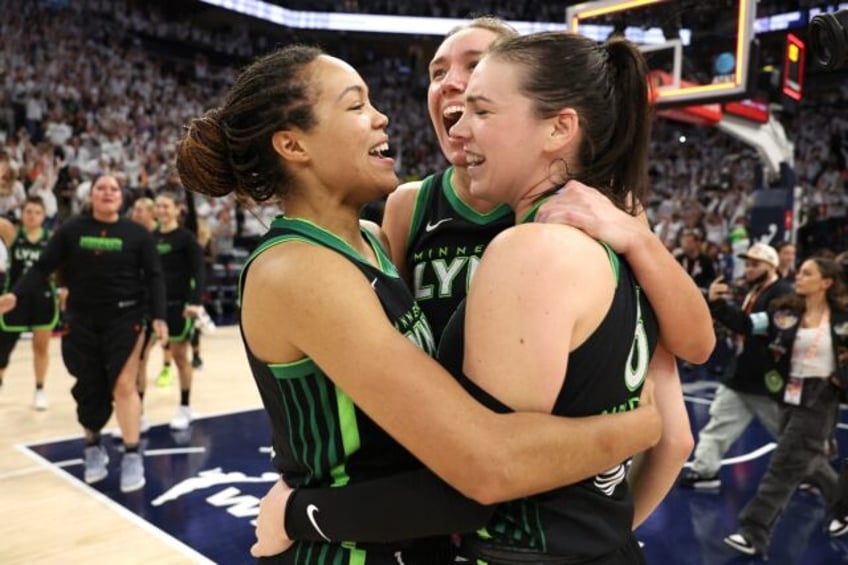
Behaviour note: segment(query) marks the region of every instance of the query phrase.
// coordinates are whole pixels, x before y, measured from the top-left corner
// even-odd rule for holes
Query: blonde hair
[[[136,200],[133,204],[134,209],[137,206],[142,207],[148,211],[148,212],[153,213],[155,204],[151,198],[147,197],[141,197]]]
[[[514,37],[519,35],[517,30],[500,17],[488,15],[475,18],[467,24],[460,25],[450,30],[446,35],[444,40],[462,31],[469,29],[482,29],[487,30],[495,34],[499,40]]]

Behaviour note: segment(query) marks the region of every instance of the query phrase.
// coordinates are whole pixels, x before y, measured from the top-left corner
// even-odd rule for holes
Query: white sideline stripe
[[[740,463],[750,461],[760,457],[775,450],[778,445],[774,442],[770,442],[751,452],[730,458],[722,459],[722,465],[727,465]]]
[[[778,445],[774,442],[770,442],[748,453],[733,457],[722,459],[721,464],[723,466],[736,464],[754,460],[775,450]],[[691,468],[693,462],[689,461],[684,464],[684,468]]]
[[[685,383],[681,386],[685,393],[691,393],[706,390],[713,390],[717,389],[720,383],[712,381],[695,381],[697,382]]]
[[[156,537],[169,546],[185,555],[196,563],[215,565],[215,563],[189,546],[115,502],[102,493],[87,485],[65,472],[60,471],[58,467],[23,445],[14,445],[17,450],[40,465],[44,466],[47,470],[63,480],[77,490],[93,498]]]
[[[181,448],[168,448],[144,450],[143,454],[145,457],[149,456],[179,454],[196,453],[204,453],[207,449],[204,447],[183,447]]]
[[[684,395],[683,397],[685,401],[697,404],[712,405],[712,399],[709,399]]]

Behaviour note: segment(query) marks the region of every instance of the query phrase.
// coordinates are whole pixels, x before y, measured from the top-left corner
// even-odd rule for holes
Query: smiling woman
[[[366,84],[350,65],[310,47],[291,46],[265,56],[243,71],[229,92],[224,105],[192,121],[178,151],[178,169],[187,189],[217,196],[231,192],[260,202],[278,196],[284,209],[248,261],[241,276],[241,326],[250,367],[273,427],[274,465],[292,488],[360,484],[396,473],[421,470],[421,461],[448,483],[475,501],[489,503],[544,490],[602,472],[657,441],[660,423],[649,394],[638,410],[616,415],[570,419],[524,412],[499,416],[476,401],[430,357],[435,344],[428,324],[376,237],[360,228],[358,213],[363,203],[394,191],[397,183],[392,160],[381,156],[387,144],[387,117],[371,105]],[[449,563],[452,548],[447,534],[476,528],[487,511],[436,479],[444,497],[434,500],[424,534],[434,536],[407,543],[342,544],[320,536],[317,540],[297,542],[291,550],[282,530],[281,481],[264,500],[274,511],[260,516],[255,556],[276,555],[275,562],[314,564],[341,562],[386,563]],[[308,509],[308,519],[329,528],[328,516]],[[549,453],[572,453],[574,462],[566,465]],[[363,518],[374,509],[359,507]]]
[[[162,342],[167,341],[167,328],[164,322],[164,288],[161,269],[152,238],[145,228],[119,215],[122,202],[121,188],[115,176],[103,175],[93,182],[90,196],[92,213],[67,222],[55,233],[38,260],[10,291],[0,297],[0,314],[14,309],[20,297],[30,296],[44,286],[52,273],[61,267],[69,294],[65,317],[67,328],[62,341],[62,354],[67,370],[77,379],[71,391],[77,403],[77,419],[86,432],[85,481],[92,484],[106,478],[108,458],[101,442],[100,433],[110,417],[114,407],[122,433],[125,450],[121,468],[121,489],[125,492],[139,490],[145,483],[143,460],[139,451],[140,417],[141,407],[135,384],[142,342],[141,329],[149,307],[154,329]]]

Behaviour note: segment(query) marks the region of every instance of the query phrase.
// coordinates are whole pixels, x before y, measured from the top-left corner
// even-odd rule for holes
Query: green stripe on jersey
[[[268,364],[269,368],[276,379],[280,380],[295,379],[320,372],[320,370],[311,358],[304,358],[297,361],[286,363],[280,363]]]
[[[340,237],[308,220],[300,218],[291,218],[279,215],[271,224],[271,229],[277,228],[293,230],[315,240],[310,243],[323,245],[339,252],[363,264],[372,265],[367,259]],[[380,257],[385,255],[381,244],[375,240],[367,230],[361,230],[364,234],[372,249],[377,257],[380,270],[390,276],[398,276],[390,261],[381,261]],[[385,270],[387,266],[391,266],[391,270]],[[263,249],[268,247],[263,245]]]
[[[291,234],[286,234],[274,237],[264,242],[252,252],[242,268],[238,285],[238,301],[240,306],[243,289],[244,275],[248,266],[254,260],[263,252],[272,247],[290,241],[297,241],[313,245],[326,246],[343,254],[363,264],[370,265],[372,264],[346,242],[334,234],[307,220],[282,216],[278,216],[271,224],[271,228],[289,229],[298,232],[303,235]],[[400,277],[391,261],[387,256],[382,246],[368,231],[363,229],[362,231],[377,258],[379,271],[393,277]]]
[[[309,439],[314,440],[316,450],[320,448],[320,440],[318,437],[314,438],[307,438],[305,427],[306,418],[303,409],[305,404],[301,380],[277,381],[282,386],[288,387],[288,397],[294,399],[293,405],[295,410],[294,415],[287,406],[288,425],[290,432],[290,437],[296,433],[297,441],[301,448],[299,454],[300,462],[309,469],[309,482],[312,482],[320,472],[313,464],[312,459],[309,452],[311,447]],[[292,453],[297,452],[292,444]],[[284,399],[286,395],[282,395]]]
[[[444,172],[441,189],[450,204],[458,214],[468,221],[480,225],[485,225],[512,213],[511,207],[504,204],[500,205],[486,213],[482,213],[476,210],[461,199],[457,193],[452,181],[454,170],[453,166]]]
[[[544,528],[543,527],[538,504],[534,504],[535,510],[536,526],[536,530],[539,536],[541,544],[541,550],[546,553],[548,549],[547,541]]]
[[[529,223],[534,221],[539,209],[551,196],[546,196],[536,201],[528,211],[521,217],[517,223],[520,224]]]
[[[335,464],[340,460],[337,446],[340,424],[337,418],[338,410],[332,397],[334,391],[336,395],[343,394],[323,373],[312,360],[307,358],[292,363],[268,365],[277,380],[278,391],[287,420],[285,426],[289,435],[289,448],[309,470],[310,474],[306,484],[326,479],[323,470],[329,465],[335,465],[330,473],[334,483],[346,484],[349,480],[343,464]],[[351,444],[358,448],[358,431],[354,413],[353,430],[352,434],[357,438]],[[344,430],[342,430],[342,441],[344,445]]]
[[[375,254],[377,261],[379,270],[384,273],[394,277],[399,277],[398,272],[388,256],[381,242],[371,233],[367,230],[363,230],[362,232],[371,246]]]
[[[618,256],[615,252],[609,245],[602,241],[599,241],[606,251],[615,276],[616,288],[619,282],[620,276],[620,261]]]
[[[350,549],[350,557],[348,563],[350,565],[365,565],[367,555],[365,551],[361,549]]]
[[[356,408],[351,398],[340,389],[336,388],[336,393],[337,411],[345,456],[345,460],[360,448],[361,442],[356,415]],[[331,470],[331,476],[334,478],[332,486],[343,486],[349,482],[350,478],[345,468],[345,464],[342,463]]]

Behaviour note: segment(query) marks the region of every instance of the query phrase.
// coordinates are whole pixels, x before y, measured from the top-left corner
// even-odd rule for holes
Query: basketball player
[[[186,188],[217,197],[231,192],[260,201],[279,196],[284,210],[249,260],[241,279],[241,326],[250,365],[272,425],[276,468],[295,486],[323,486],[360,483],[420,466],[416,457],[469,497],[485,502],[505,500],[552,488],[602,471],[658,441],[660,423],[647,395],[648,406],[619,414],[572,420],[527,412],[499,416],[475,402],[428,354],[435,346],[430,328],[376,239],[361,230],[358,217],[362,204],[395,190],[394,160],[385,157],[387,118],[371,106],[366,85],[352,67],[313,48],[292,45],[261,58],[240,75],[221,106],[192,121],[178,151],[178,167]],[[300,543],[275,560],[282,563],[366,562],[371,563],[443,563],[451,550],[446,535],[414,542],[363,545],[321,541]],[[433,518],[442,535],[469,526],[455,521],[452,510]],[[570,454],[568,464],[550,453]]]
[[[145,485],[143,461],[139,448],[140,402],[136,387],[139,357],[143,339],[142,330],[146,312],[145,290],[150,301],[154,331],[162,343],[167,342],[167,327],[164,321],[164,288],[159,260],[150,233],[139,225],[121,216],[122,193],[117,178],[104,174],[93,182],[90,194],[91,213],[66,222],[53,235],[39,259],[9,291],[0,297],[0,314],[13,310],[19,301],[38,292],[54,271],[61,268],[69,293],[66,312],[67,331],[62,340],[62,356],[67,369],[76,381],[71,391],[77,403],[77,418],[84,429],[86,442],[84,479],[89,483],[101,482],[108,474],[108,455],[101,441],[101,430],[111,416],[114,407],[122,434],[124,450],[121,467],[120,487],[123,492],[138,490]]]
[[[178,372],[180,385],[180,403],[176,415],[169,424],[172,429],[186,430],[191,422],[190,395],[194,369],[189,358],[190,338],[194,324],[194,318],[200,310],[204,275],[204,263],[201,249],[193,233],[178,223],[180,211],[176,195],[169,192],[162,192],[155,198],[155,212],[158,225],[154,235],[165,278],[166,300],[166,320],[168,324],[169,348]]]
[[[447,325],[439,356],[479,401],[499,412],[526,410],[576,416],[629,410],[645,380],[657,335],[658,324],[626,261],[581,232],[568,228],[530,223],[505,232],[494,241],[482,261],[467,304]],[[636,47],[617,40],[599,48],[589,39],[570,34],[550,33],[511,39],[496,44],[474,72],[469,86],[467,111],[451,132],[466,145],[472,193],[509,203],[523,222],[533,222],[542,198],[571,178],[609,187],[607,195],[623,209],[634,195],[639,202],[647,189],[648,108],[644,61]],[[672,440],[649,452],[632,475],[632,494],[625,479],[631,462],[624,461],[573,486],[499,505],[481,525],[490,525],[478,537],[468,536],[465,551],[471,560],[496,563],[637,563],[644,560],[631,531],[651,513],[670,487],[693,445],[689,442]],[[396,490],[390,490],[389,479],[362,486],[381,511],[351,514],[353,507],[364,507],[338,489],[321,489],[324,495],[346,497],[339,507],[306,488],[287,500],[286,531],[296,539],[401,540],[431,533],[416,516],[449,497],[437,482],[409,473],[397,476]],[[689,425],[670,355],[664,350],[650,365],[673,384],[666,402],[670,430]],[[260,511],[258,546],[264,546],[263,531],[280,530],[271,511],[267,525]],[[322,508],[320,528],[313,509]],[[457,516],[466,509],[457,501]]]
[[[48,353],[49,341],[59,316],[57,292],[53,281],[45,281],[42,287],[24,299],[14,311],[0,316],[0,384],[8,365],[10,355],[22,332],[32,332],[33,363],[35,376],[35,389],[33,407],[37,410],[46,410],[48,406],[44,386],[49,360]],[[4,290],[8,291],[39,258],[44,250],[50,234],[44,227],[45,210],[41,197],[27,197],[22,208],[20,228],[15,226],[5,218],[0,218],[0,237],[8,250],[8,262]]]
[[[441,150],[450,164],[448,168],[422,180],[401,185],[387,200],[382,228],[389,240],[392,260],[409,284],[419,305],[430,323],[438,344],[444,326],[464,297],[485,246],[501,231],[514,224],[514,216],[508,206],[495,204],[470,193],[467,159],[462,140],[450,134],[450,129],[461,117],[465,107],[465,90],[472,71],[491,43],[517,35],[514,29],[497,17],[481,17],[448,33],[431,60],[429,70],[428,110]],[[646,240],[642,246],[631,246],[630,241],[610,242],[616,250],[627,249],[628,257],[649,296],[663,297],[673,292],[677,300],[657,302],[666,345],[677,356],[694,363],[711,352],[714,339],[710,317],[700,292],[666,249],[656,241]],[[630,221],[586,186],[580,186],[547,202],[540,219],[578,226],[598,237],[618,221]]]

